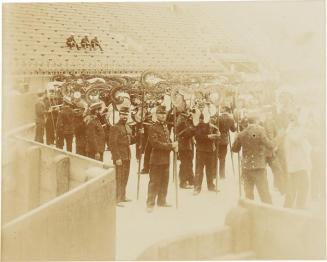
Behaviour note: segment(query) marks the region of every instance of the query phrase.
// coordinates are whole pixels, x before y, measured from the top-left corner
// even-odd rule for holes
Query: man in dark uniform
[[[268,186],[267,176],[266,171],[266,164],[267,166],[266,155],[267,149],[270,150],[274,148],[271,142],[267,137],[264,129],[257,124],[257,117],[253,114],[248,116],[248,127],[238,134],[234,142],[232,147],[232,151],[237,153],[242,149],[242,175],[244,178],[244,189],[246,198],[253,200],[254,198],[254,186],[256,186],[258,192],[260,197],[261,201],[265,203],[272,203],[272,201]]]
[[[204,167],[206,172],[207,186],[209,191],[216,191],[215,186],[213,182],[214,172],[214,166],[216,145],[216,140],[219,138],[220,134],[215,134],[213,129],[209,123],[204,123],[204,116],[202,113],[200,117],[200,122],[195,130],[196,150],[196,168],[194,188],[194,195],[198,195],[201,191],[203,177]]]
[[[143,169],[141,170],[141,174],[148,174],[150,169],[150,158],[152,149],[151,144],[150,144],[148,139],[149,137],[149,130],[151,126],[152,126],[154,122],[153,121],[152,115],[150,111],[150,108],[148,108],[148,111],[146,115],[146,124],[144,124],[144,135],[143,140],[144,150],[144,154]]]
[[[193,165],[194,147],[193,137],[195,133],[195,128],[193,125],[189,112],[183,112],[178,115],[177,120],[176,129],[178,144],[178,154],[180,162],[179,178],[180,180],[180,188],[190,189],[194,183]]]
[[[132,130],[129,125],[126,124],[128,119],[129,111],[129,107],[122,107],[119,112],[119,116],[120,118],[118,123],[111,127],[110,131],[109,142],[113,161],[115,165],[116,169],[116,203],[125,202],[129,202],[130,200],[126,198],[126,188],[129,176],[131,155],[130,145],[135,143],[136,137],[132,135]]]
[[[45,94],[43,90],[41,90],[37,92],[38,99],[35,105],[35,126],[36,124],[35,131],[35,141],[41,143],[45,142],[44,141],[43,139],[44,135],[45,123],[45,118],[46,108],[44,102],[44,96]]]
[[[229,142],[230,137],[229,133],[230,131],[235,132],[236,130],[235,124],[233,118],[229,113],[230,112],[230,108],[226,106],[222,108],[222,113],[220,117],[219,115],[219,130],[221,135],[218,140],[218,148],[219,170],[219,175],[220,179],[224,179],[225,177],[225,161],[227,153],[227,149]]]
[[[57,141],[58,139],[57,147],[61,149],[63,149],[64,144],[64,140],[66,143],[66,147],[67,151],[72,152],[72,145],[74,129],[74,112],[72,108],[73,105],[70,97],[66,96],[63,99],[63,107],[61,111],[60,111],[58,115],[57,128]]]
[[[158,106],[156,111],[157,121],[149,130],[149,141],[152,147],[150,159],[150,179],[148,187],[147,210],[148,212],[152,212],[157,197],[157,205],[161,207],[167,207],[171,206],[167,204],[166,199],[168,187],[169,175],[169,169],[170,151],[174,149],[176,153],[178,149],[178,145],[177,141],[172,143],[169,137],[169,132],[166,123],[166,110],[165,106]]]
[[[103,128],[97,115],[98,115],[100,111],[102,106],[102,102],[97,102],[92,104],[91,104],[89,108],[89,113],[90,114],[85,117],[86,129],[86,146],[85,148],[87,156],[94,159],[99,161],[103,161],[103,155],[105,148],[105,136]]]
[[[47,145],[51,145],[55,143],[55,139],[56,137],[55,135],[56,127],[60,105],[62,101],[60,101],[59,97],[56,96],[55,88],[53,86],[49,86],[47,89],[47,95],[44,99],[44,103],[47,111],[46,114],[46,121],[45,125],[46,137],[46,143]]]
[[[74,95],[73,106],[74,104],[74,131],[76,147],[76,154],[80,154],[81,155],[86,156],[86,147],[85,149],[86,141],[86,125],[84,121],[84,117],[86,116],[87,108],[87,103],[83,100],[81,98],[81,93],[79,92],[75,92]]]

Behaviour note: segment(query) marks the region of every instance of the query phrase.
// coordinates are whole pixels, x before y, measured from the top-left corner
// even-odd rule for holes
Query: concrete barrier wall
[[[230,259],[317,259],[326,259],[325,218],[311,215],[306,211],[302,211],[280,208],[247,200],[242,199],[237,207],[231,209],[227,215],[225,221],[225,225],[200,234],[194,233],[160,242],[146,249],[136,260],[199,260],[212,259],[217,260],[221,259],[225,260]]]
[[[274,207],[270,205],[260,204],[247,200],[240,200],[240,208],[248,210],[249,214],[243,214],[250,217],[251,223],[250,239],[251,245],[251,249],[255,252],[258,259],[326,259],[326,238],[325,217],[318,217],[310,215],[306,210],[296,210]]]
[[[157,243],[145,250],[136,260],[142,261],[153,260],[203,260],[216,258],[229,253],[232,249],[231,229],[227,226],[224,226],[203,232],[189,234],[181,236]]]
[[[81,185],[91,178],[93,172],[106,172],[106,168],[115,168],[112,166],[106,166],[105,169],[103,163],[48,146],[20,137],[12,137],[5,140],[4,147],[6,152],[3,163],[3,173],[2,180],[4,189],[2,194],[3,198],[3,222],[7,223],[11,220],[44,203],[68,191]]]
[[[108,171],[104,174],[97,173],[93,170],[95,177],[84,184],[38,207],[3,226],[2,231],[2,260],[66,260],[115,260],[115,216],[115,189],[114,170]]]

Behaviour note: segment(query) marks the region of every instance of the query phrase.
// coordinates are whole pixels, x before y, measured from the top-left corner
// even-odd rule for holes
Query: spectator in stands
[[[78,48],[76,49],[79,50],[80,48],[74,38],[74,35],[76,34],[72,33],[71,33],[70,37],[68,37],[66,41],[66,45],[71,49],[74,47]]]
[[[91,51],[93,47],[94,51],[96,47],[97,45],[99,47],[102,52],[103,50],[97,38],[97,36],[93,36],[95,37],[91,40]]]
[[[88,34],[85,34],[84,38],[82,38],[81,42],[80,46],[81,44],[81,47],[85,49],[91,47],[90,42],[88,38]]]

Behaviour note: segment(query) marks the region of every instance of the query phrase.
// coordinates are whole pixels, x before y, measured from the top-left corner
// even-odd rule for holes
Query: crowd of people
[[[102,47],[96,35],[91,41],[90,41],[88,37],[90,36],[87,34],[81,39],[80,44],[77,43],[75,39],[75,34],[73,33],[71,33],[69,37],[66,40],[66,44],[70,49],[75,48],[78,50],[82,49],[80,48],[87,49],[89,48],[90,51],[95,50],[98,46],[100,50],[103,51]]]
[[[229,175],[225,170],[225,162],[228,150],[240,156],[241,181],[243,181],[245,197],[254,200],[256,188],[261,201],[268,204],[273,204],[267,177],[267,165],[271,168],[275,188],[285,197],[284,207],[293,208],[305,208],[310,190],[311,154],[311,145],[299,120],[299,110],[288,95],[281,94],[275,103],[268,105],[262,105],[253,97],[245,103],[240,96],[236,105],[221,105],[218,111],[207,120],[204,108],[208,105],[208,101],[199,101],[196,106],[200,113],[197,125],[194,120],[193,108],[186,107],[182,112],[175,112],[173,108],[167,108],[161,100],[147,105],[143,108],[146,113],[143,121],[130,124],[128,120],[134,111],[133,107],[125,106],[119,108],[119,121],[112,123],[106,122],[106,105],[99,99],[89,104],[83,100],[81,94],[76,91],[73,96],[58,97],[50,90],[38,92],[39,99],[35,105],[36,119],[35,141],[44,143],[44,132],[47,145],[54,145],[61,150],[66,143],[66,149],[72,153],[73,140],[75,136],[76,153],[102,162],[105,149],[111,152],[112,160],[116,168],[116,200],[118,206],[123,206],[123,202],[132,201],[126,197],[126,188],[129,176],[132,156],[130,146],[136,144],[136,159],[140,160],[144,154],[143,168],[140,173],[149,173],[149,181],[146,205],[148,212],[152,212],[155,205],[162,207],[170,207],[166,200],[169,179],[170,153],[174,152],[179,162],[179,187],[184,190],[191,189],[195,196],[201,194],[203,177],[205,172],[208,191],[217,192],[217,178],[224,179]],[[230,131],[236,133],[232,142]],[[195,170],[193,170],[193,161],[195,161]]]

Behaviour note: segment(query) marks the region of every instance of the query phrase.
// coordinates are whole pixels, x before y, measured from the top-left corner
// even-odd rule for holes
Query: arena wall
[[[2,231],[2,260],[68,260],[114,260],[115,256],[115,238],[116,234],[115,229],[115,181],[111,171],[92,179],[83,185],[59,197],[52,200],[3,226]]]
[[[147,249],[141,254],[137,258],[138,261],[158,260],[202,260],[211,259],[225,255],[232,251],[232,241],[231,228],[228,226],[221,226],[221,227],[205,232],[200,232],[189,235],[180,236],[173,239],[169,239],[155,244]]]
[[[264,204],[260,204],[247,200],[240,200],[240,207],[245,208],[250,215],[251,227],[250,235],[251,239],[251,247],[256,254],[258,259],[326,259],[326,249],[325,220],[324,216],[314,216],[303,210],[298,210],[279,208]]]
[[[59,260],[63,259],[80,260],[113,260],[115,256],[115,207],[115,174],[113,166],[105,166],[101,162],[67,152],[32,141],[35,125],[31,124],[15,130],[3,139],[3,147],[4,153],[2,175],[2,256],[6,260]]]
[[[216,260],[265,259],[326,259],[325,240],[325,228],[324,217],[315,216],[311,215],[304,211],[280,208],[243,199],[241,199],[238,206],[230,210],[225,220],[225,226],[214,228],[208,232],[194,233],[172,239],[168,239],[155,244],[143,251],[136,260],[201,260],[212,259]]]

